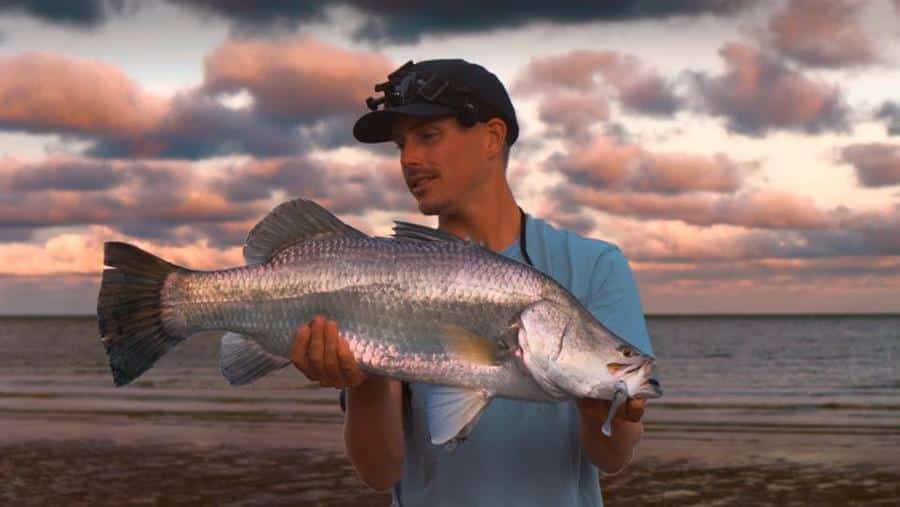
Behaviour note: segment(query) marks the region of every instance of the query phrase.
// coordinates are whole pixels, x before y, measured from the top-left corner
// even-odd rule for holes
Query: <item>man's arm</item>
[[[348,388],[344,429],[345,449],[361,480],[373,489],[381,491],[388,489],[400,480],[405,452],[405,445],[402,424],[402,394],[400,381],[374,375],[367,375],[360,370],[345,339],[339,335],[336,322],[318,315],[308,324],[298,327],[293,345],[291,358],[295,366],[309,378],[326,387]]]
[[[590,295],[586,305],[590,312],[609,329],[642,350],[652,353],[652,348],[633,275],[626,259],[617,247],[602,254],[594,268],[592,275]],[[643,432],[643,424],[640,420],[647,400],[631,399],[619,409],[612,422],[612,437],[602,435],[601,428],[608,414],[611,402],[604,400],[581,399],[576,402],[580,413],[580,439],[583,451],[596,466],[606,473],[617,473],[630,462]]]

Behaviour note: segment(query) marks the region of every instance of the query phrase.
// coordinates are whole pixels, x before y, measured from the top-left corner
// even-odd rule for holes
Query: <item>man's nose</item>
[[[401,150],[401,155],[400,159],[402,167],[421,167],[423,164],[423,159],[421,147],[416,146],[416,143],[409,142],[404,144]]]

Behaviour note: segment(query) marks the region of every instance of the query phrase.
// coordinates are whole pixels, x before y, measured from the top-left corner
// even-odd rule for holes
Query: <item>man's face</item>
[[[464,129],[459,125],[455,117],[429,118],[420,118],[403,115],[395,121],[393,127],[393,140],[401,152],[400,160],[404,178],[409,189],[418,202],[419,209],[423,214],[430,215],[451,212],[464,205],[473,190],[487,180],[484,165],[485,141],[483,129],[484,124],[478,123],[472,128]]]

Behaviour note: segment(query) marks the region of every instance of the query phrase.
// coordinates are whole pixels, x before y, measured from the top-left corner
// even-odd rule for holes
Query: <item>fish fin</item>
[[[221,338],[220,355],[220,370],[223,376],[234,386],[244,385],[290,364],[290,360],[267,352],[257,341],[249,337],[233,332],[228,332]]]
[[[168,320],[170,316],[162,311],[161,291],[166,279],[175,272],[190,272],[185,268],[175,265],[130,244],[118,242],[105,242],[104,247],[104,265],[111,267],[103,271],[97,304],[97,313],[99,332],[107,354],[115,386],[121,386],[129,383],[146,371],[165,353],[188,336],[177,333],[180,326]]]
[[[470,434],[481,415],[492,399],[492,395],[485,391],[439,385],[431,385],[427,392],[426,403],[427,419],[431,442],[436,445],[450,444],[450,449],[463,440]]]
[[[439,324],[441,339],[444,349],[454,355],[460,356],[471,363],[486,365],[492,365],[497,364],[507,355],[508,349],[497,341],[478,335],[459,325],[448,323]]]
[[[342,235],[356,237],[368,237],[364,233],[346,224],[326,209],[312,201],[304,199],[296,199],[279,204],[249,232],[243,250],[245,260],[252,265],[265,262],[286,248],[301,241],[315,239],[333,235]]]
[[[438,229],[418,224],[411,223],[403,221],[394,221],[393,232],[393,237],[419,240],[426,241],[445,241],[472,242],[456,236],[448,232]]]

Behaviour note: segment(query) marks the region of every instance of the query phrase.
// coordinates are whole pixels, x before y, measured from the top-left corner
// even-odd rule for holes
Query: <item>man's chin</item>
[[[440,204],[430,199],[426,198],[418,201],[418,207],[421,213],[425,215],[439,215],[442,208]]]

